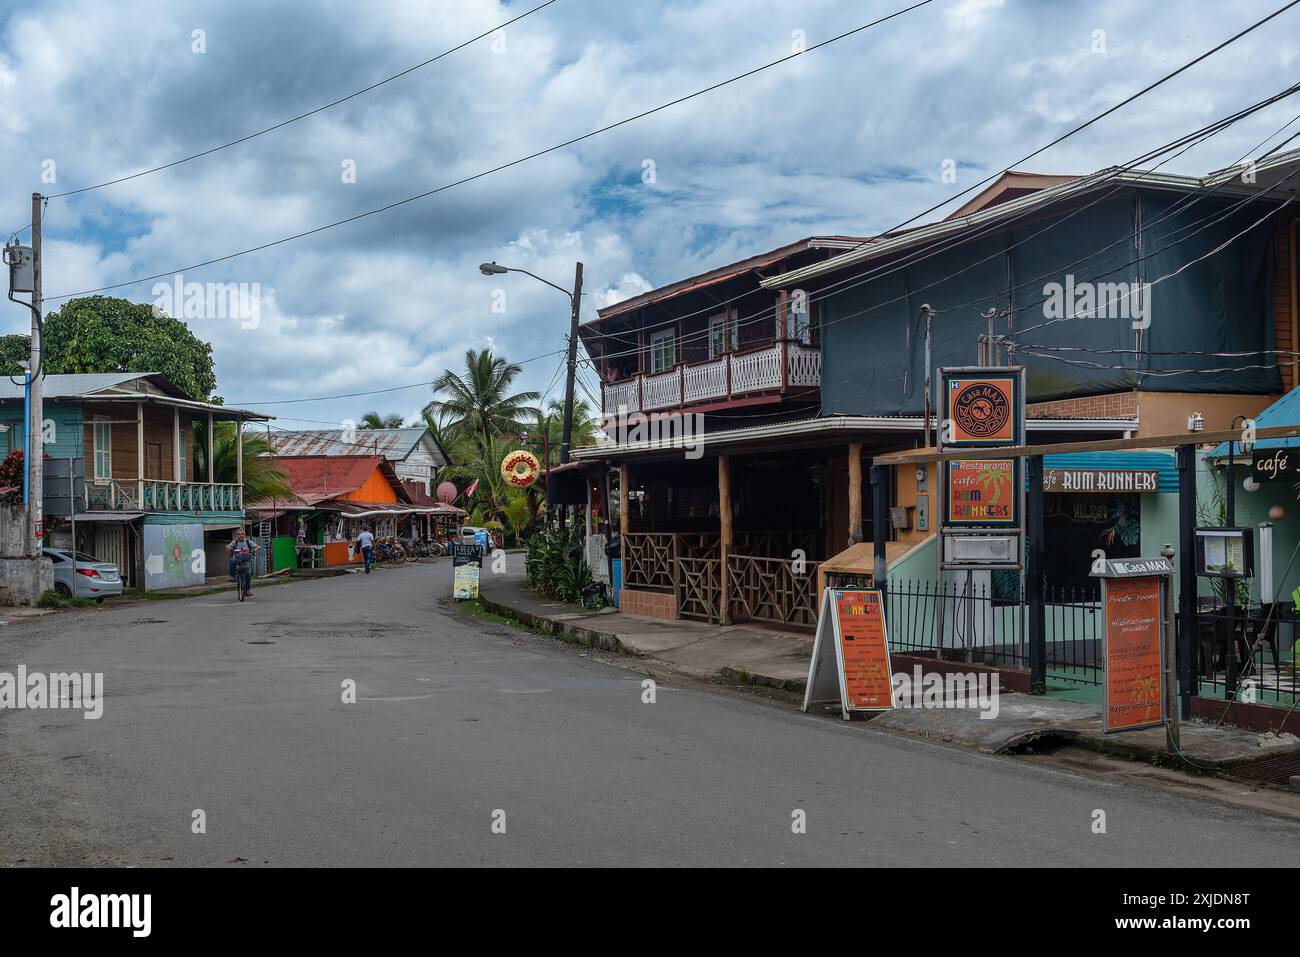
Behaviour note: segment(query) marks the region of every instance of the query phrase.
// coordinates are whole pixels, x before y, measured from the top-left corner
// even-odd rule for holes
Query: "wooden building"
[[[242,494],[242,456],[238,455],[235,482],[216,482],[198,470],[196,462],[210,462],[215,423],[234,422],[241,450],[243,423],[271,418],[263,414],[200,401],[188,396],[163,375],[143,372],[44,376],[46,482],[44,500],[48,539],[117,564],[128,587],[160,588],[202,580],[202,571],[193,571],[192,550],[217,550],[244,521]],[[4,437],[9,451],[25,448],[23,386],[5,378],[0,381],[0,421],[8,427]],[[147,561],[155,552],[155,539],[170,549],[161,564]],[[184,561],[172,561],[171,551],[186,544]],[[76,464],[69,481],[67,465],[59,469],[59,461]],[[160,570],[146,574],[146,563]]]

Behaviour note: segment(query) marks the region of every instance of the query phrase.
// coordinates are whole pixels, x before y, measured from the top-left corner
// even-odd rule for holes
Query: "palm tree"
[[[596,441],[597,426],[590,407],[586,400],[575,396],[573,404],[573,417],[571,439],[571,449],[594,445]],[[551,444],[556,451],[557,459],[559,446],[562,441],[562,435],[564,404],[562,400],[553,400],[548,404],[549,419],[555,420],[558,438],[552,439]]]
[[[242,439],[243,461],[243,502],[248,502],[276,498],[288,498],[293,494],[287,480],[287,474],[275,464],[272,444],[263,433],[245,430]],[[235,482],[238,474],[236,459],[237,441],[236,424],[232,422],[215,423],[213,434],[213,482],[230,484]],[[208,475],[206,459],[206,441],[195,442],[195,459],[203,474]]]
[[[404,418],[399,414],[381,415],[375,411],[369,411],[363,415],[358,424],[361,430],[401,429],[404,424]]]
[[[520,431],[520,421],[536,412],[529,404],[539,398],[538,392],[528,391],[511,394],[512,382],[522,371],[520,366],[493,355],[489,349],[478,351],[471,349],[465,353],[465,375],[459,375],[448,369],[434,382],[434,392],[443,396],[431,402],[425,411],[444,414],[449,421],[448,428],[453,433],[476,435],[486,447],[496,435]]]

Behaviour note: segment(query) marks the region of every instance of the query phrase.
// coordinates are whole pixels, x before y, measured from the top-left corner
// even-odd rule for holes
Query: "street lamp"
[[[560,464],[568,463],[572,429],[574,389],[579,316],[582,291],[583,271],[582,261],[576,263],[574,288],[572,292],[526,270],[515,267],[508,267],[492,262],[480,264],[479,271],[485,276],[493,276],[513,272],[521,273],[563,293],[571,302],[570,331],[568,345],[567,372],[562,441],[560,452]]]

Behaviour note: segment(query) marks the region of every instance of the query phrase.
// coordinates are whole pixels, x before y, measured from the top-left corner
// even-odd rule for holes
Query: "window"
[[[653,333],[650,339],[651,361],[651,371],[655,373],[667,371],[675,365],[675,342],[674,333],[670,330]]]
[[[715,359],[729,349],[734,350],[738,347],[738,328],[734,322],[728,323],[728,315],[725,313],[709,318],[709,359]]]
[[[111,422],[101,417],[96,417],[93,423],[93,459],[94,479],[95,483],[106,483],[111,479],[112,471],[111,438]]]
[[[11,452],[25,449],[25,424],[23,420],[19,419],[11,419],[6,422],[8,429],[7,433],[8,439],[8,450]]]
[[[811,344],[812,323],[811,318],[811,307],[806,293],[801,290],[797,290],[790,298],[788,307],[787,320],[786,338],[806,344]]]

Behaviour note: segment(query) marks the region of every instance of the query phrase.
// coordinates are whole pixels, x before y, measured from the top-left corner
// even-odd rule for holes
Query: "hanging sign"
[[[1019,480],[1019,459],[994,459],[990,460],[960,460],[947,463],[947,479],[945,483],[945,501],[944,524],[950,526],[974,526],[994,528],[1018,528],[1020,521],[1021,484]]]
[[[1024,431],[1023,369],[1016,368],[957,368],[941,369],[942,447],[981,447],[1022,444]]]
[[[1162,605],[1162,576],[1103,579],[1103,605],[1105,612],[1105,671],[1103,729],[1105,733],[1156,726],[1163,722],[1167,705],[1164,695]]]
[[[476,544],[454,542],[450,545],[453,562],[453,599],[477,599],[479,591],[479,582],[483,550]]]
[[[869,589],[825,589],[823,597],[802,710],[806,712],[811,705],[838,701],[842,715],[846,720],[853,714],[893,709],[892,673],[881,591]]]
[[[1285,480],[1295,480],[1300,474],[1300,448],[1285,447],[1273,449],[1256,449],[1250,466],[1253,477],[1260,481]],[[1236,464],[1241,465],[1243,456],[1239,455]]]

